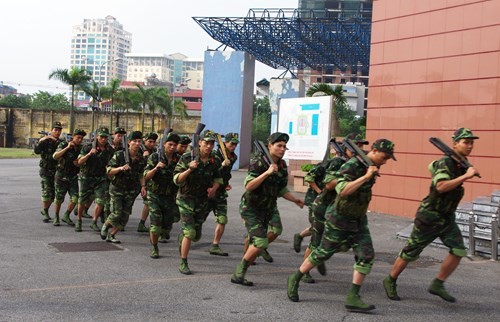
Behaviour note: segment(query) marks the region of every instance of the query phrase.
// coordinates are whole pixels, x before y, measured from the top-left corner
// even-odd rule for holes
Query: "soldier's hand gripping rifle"
[[[254,140],[254,145],[256,149],[262,156],[267,165],[269,166],[272,164],[274,164],[274,162],[270,153],[267,147],[262,141],[255,139]]]
[[[166,128],[164,131],[163,135],[159,143],[158,151],[159,161],[165,164],[167,163],[166,161],[164,149],[164,144],[166,141],[169,133],[173,131],[173,129],[171,128]]]
[[[429,142],[433,144],[435,146],[446,155],[451,158],[466,170],[470,167],[472,167],[472,166],[468,161],[467,159],[460,155],[456,153],[453,149],[449,147],[437,137],[431,137],[430,139],[429,137]],[[474,176],[481,178],[480,174],[476,173]]]
[[[224,161],[230,162],[229,158],[228,158],[226,149],[225,145],[222,140],[222,136],[218,133],[216,135],[219,148],[224,158]]]
[[[204,128],[205,128],[205,124],[201,123],[198,123],[195,132],[192,137],[191,148],[191,160],[199,160],[199,153],[200,155],[199,149],[199,145],[200,135]]]
[[[343,144],[353,155],[359,161],[365,166],[368,168],[369,167],[374,165],[372,161],[368,158],[364,151],[359,148],[351,139],[344,139]],[[379,172],[375,173],[376,176],[380,176]]]
[[[130,166],[130,159],[128,143],[127,137],[125,134],[122,138],[122,142],[123,148],[124,153],[125,163]]]

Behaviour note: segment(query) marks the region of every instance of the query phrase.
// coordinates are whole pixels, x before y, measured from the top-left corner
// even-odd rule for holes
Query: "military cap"
[[[98,129],[98,135],[101,136],[109,136],[109,129],[106,127],[102,127]]]
[[[145,134],[144,139],[147,140],[151,139],[156,141],[158,138],[158,134],[154,132],[149,132]]]
[[[355,142],[353,143],[359,144],[368,145],[369,143],[370,142],[363,138],[361,134],[349,133],[345,138],[345,139],[349,139],[353,141]]]
[[[191,143],[192,142],[191,139],[187,136],[185,135],[183,135],[180,137],[179,144],[186,145]]]
[[[211,130],[206,130],[201,133],[200,139],[206,141],[215,141],[216,139],[215,133]]]
[[[125,129],[122,127],[117,127],[114,129],[114,133],[112,134],[118,134],[116,133],[125,134],[127,133]]]
[[[385,139],[378,139],[373,143],[372,148],[378,150],[378,151],[387,153],[393,160],[397,160],[396,159],[394,155],[394,143],[389,140]]]
[[[239,137],[238,133],[234,133],[230,132],[225,135],[225,142],[229,142],[232,143],[237,144],[241,141],[239,141]]]
[[[133,131],[128,134],[128,139],[129,141],[137,139],[142,139],[143,137],[142,132],[140,131]]]
[[[454,133],[452,137],[454,141],[454,142],[458,142],[461,139],[479,139],[479,137],[473,135],[472,131],[470,129],[461,127],[463,128],[461,128],[457,129]]]
[[[87,133],[82,129],[75,129],[73,133],[73,136],[77,135],[86,136]]]
[[[268,138],[268,143],[273,144],[276,142],[281,141],[283,141],[287,143],[289,139],[289,135],[285,133],[279,132],[274,132],[276,133],[272,133]]]
[[[56,128],[61,129],[63,128],[61,122],[57,121],[55,121],[54,123],[53,121],[52,128]]]
[[[179,143],[179,142],[181,139],[179,135],[175,133],[170,132],[167,136],[166,140],[164,141],[166,142],[170,142]]]

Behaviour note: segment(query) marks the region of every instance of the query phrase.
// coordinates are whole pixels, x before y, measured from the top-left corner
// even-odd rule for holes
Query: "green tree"
[[[25,95],[19,96],[10,94],[0,99],[0,106],[4,107],[17,108],[31,108],[32,104],[32,97],[29,95]]]
[[[70,133],[73,133],[74,127],[74,117],[73,113],[74,107],[74,98],[75,90],[91,80],[91,73],[84,68],[80,67],[72,67],[70,70],[66,69],[57,69],[49,74],[49,79],[54,79],[58,80],[67,85],[71,86],[71,96],[70,119]]]
[[[92,79],[91,81],[84,84],[80,86],[80,89],[84,92],[91,97],[92,104],[91,109],[92,109],[91,126],[91,131],[93,132],[95,128],[96,119],[96,115],[95,114],[100,108],[100,101],[99,94],[100,90],[99,88],[99,84]]]
[[[167,89],[164,87],[156,87],[152,88],[152,96],[149,105],[149,109],[152,114],[151,125],[152,132],[153,131],[155,131],[154,123],[155,119],[155,113],[157,109],[160,111],[162,110],[161,107],[167,106],[170,98],[169,97]]]
[[[253,110],[252,131],[252,136],[257,139],[262,141],[266,141],[270,133],[271,119],[271,111],[269,99],[268,97],[260,98],[254,98]]]
[[[125,127],[128,128],[128,116],[129,110],[138,110],[141,105],[141,98],[137,92],[134,92],[127,88],[120,88],[117,92],[115,97],[116,105],[117,107],[126,112],[126,120]]]
[[[146,107],[151,105],[155,93],[155,89],[153,88],[147,88],[137,83],[135,83],[135,85],[138,89],[139,90],[138,94],[141,99],[141,104],[142,108],[141,113],[141,132],[144,132],[145,114]]]
[[[43,109],[62,110],[66,110],[70,108],[70,104],[68,100],[64,94],[57,94],[53,95],[46,91],[40,91],[32,95],[32,108],[37,109]]]
[[[174,115],[178,115],[182,119],[186,118],[188,116],[187,111],[187,105],[180,99],[171,99],[169,98],[167,105],[164,106],[163,110],[166,114],[168,118],[168,126],[172,128],[172,120]]]
[[[101,87],[101,99],[105,98],[111,100],[111,106],[110,125],[110,129],[114,128],[113,123],[113,119],[114,105],[115,97],[120,87],[121,81],[120,79],[115,78],[110,81],[110,83],[106,86]],[[116,126],[120,126],[117,123]]]

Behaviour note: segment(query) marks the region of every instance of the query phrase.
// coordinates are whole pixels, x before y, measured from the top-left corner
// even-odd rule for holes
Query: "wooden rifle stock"
[[[198,123],[198,124],[192,138],[191,149],[191,159],[194,160],[199,160],[199,141],[201,132],[202,132],[206,125],[202,123]]]
[[[457,153],[438,138],[436,137],[430,137],[428,141],[432,144],[446,155],[448,156],[457,162],[462,167],[466,169],[473,166],[468,162],[468,160],[467,159]],[[474,175],[480,178],[481,178],[480,174],[478,173]]]
[[[368,168],[369,167],[374,165],[372,161],[366,156],[365,152],[360,149],[351,139],[344,139],[343,143],[346,148],[353,153],[354,157],[356,157],[362,164]],[[375,173],[376,177],[381,175],[379,173]]]
[[[257,151],[261,154],[264,160],[267,164],[269,166],[272,164],[274,164],[274,162],[270,153],[267,147],[262,141],[255,139],[254,140],[254,146],[255,146]]]

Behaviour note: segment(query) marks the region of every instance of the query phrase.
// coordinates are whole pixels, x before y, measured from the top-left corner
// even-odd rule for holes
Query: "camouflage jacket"
[[[41,159],[39,163],[40,169],[40,175],[54,175],[57,167],[58,161],[53,159],[53,155],[57,148],[59,144],[64,141],[58,139],[54,140],[50,139],[45,140],[35,145],[34,152],[41,155]]]
[[[101,150],[99,146],[97,148],[97,153],[90,156],[87,160],[85,164],[80,167],[80,174],[84,176],[91,177],[101,177],[106,175],[106,167],[108,163],[113,156],[114,151],[112,147],[106,142],[106,146],[104,150]],[[79,158],[84,156],[90,152],[92,148],[92,143],[90,143],[84,146],[83,146],[80,152]]]
[[[324,186],[331,181],[336,179],[336,173],[340,168],[346,161],[344,158],[338,157],[334,157],[336,158],[330,159],[326,169],[324,178],[322,184],[323,184],[322,191],[310,204],[305,204],[308,206],[317,207],[321,205],[326,206],[330,204],[330,203],[334,201],[337,194],[335,189],[331,190],[331,191],[324,189]],[[305,203],[308,202],[308,196],[306,192]]]
[[[81,146],[76,146],[78,147],[73,147],[67,150],[64,154],[58,161],[57,168],[56,177],[60,179],[66,179],[70,180],[76,177],[80,171],[80,167],[76,166],[74,162],[78,157],[80,153]],[[69,144],[68,142],[64,141],[59,144],[55,152],[59,152],[65,149]]]
[[[178,154],[174,152],[172,159],[164,168],[157,170],[153,177],[147,182],[147,190],[158,195],[166,195],[173,196],[177,193],[178,187],[173,183],[174,170],[180,158]],[[157,152],[155,152],[149,156],[144,172],[144,176],[148,172],[152,170],[159,162],[159,156]],[[166,155],[164,160],[167,160]]]
[[[282,196],[289,191],[287,187],[288,179],[288,173],[287,166],[284,160],[280,160],[278,164],[278,172],[275,173],[266,178],[255,190],[245,192],[242,197],[241,205],[249,206],[256,209],[264,209],[268,210],[273,209],[277,206],[277,198]],[[251,158],[247,175],[245,179],[245,185],[265,172],[270,168],[264,161],[260,155]]]
[[[350,195],[345,197],[341,197],[340,194],[350,181],[352,182],[366,174],[367,168],[355,158],[352,158],[342,165],[336,174],[337,182],[336,188],[337,196],[335,200],[335,216],[337,217],[346,218],[350,220],[356,220],[365,217],[372,194],[371,189],[375,182],[375,177],[373,177],[368,181],[362,184],[355,192]]]
[[[178,184],[179,188],[177,198],[188,198],[203,201],[208,200],[207,189],[212,186],[214,181],[220,184],[223,184],[218,164],[214,157],[212,155],[205,164],[200,161],[197,168],[192,171],[184,182]],[[185,153],[180,159],[175,168],[174,173],[174,182],[180,174],[189,168],[189,164],[192,160],[190,153]]]
[[[433,161],[429,166],[432,176],[432,180],[429,193],[422,201],[418,209],[418,212],[435,212],[436,215],[441,214],[447,216],[453,215],[458,205],[464,194],[464,187],[461,185],[450,191],[443,193],[438,193],[436,187],[438,182],[444,180],[452,180],[466,173],[466,169],[462,167],[448,156],[445,156],[439,160]]]
[[[136,157],[130,160],[130,164],[131,170],[126,171],[122,171],[113,176],[111,180],[111,184],[116,188],[123,190],[128,190],[133,191],[140,190],[140,180],[143,176],[144,169],[146,164],[146,161],[142,155],[143,154],[138,153]],[[108,174],[113,168],[117,168],[125,165],[125,150],[121,150],[114,153],[113,157],[110,159],[106,169]]]
[[[336,172],[345,161],[344,159],[338,157],[336,158],[330,159],[317,164],[308,172],[304,178],[304,182],[314,182],[322,191],[324,188],[326,183],[332,180],[332,178],[325,182],[325,176],[329,173]],[[306,193],[305,197],[304,202],[306,206],[311,206],[318,194],[312,187],[309,187]]]
[[[225,167],[222,166],[222,162],[224,161],[224,158],[220,149],[218,149],[213,151],[213,155],[215,159],[218,164],[223,181],[223,184],[219,186],[218,192],[224,192],[226,188],[229,184],[229,182],[232,177],[231,173],[233,165],[234,165],[238,158],[236,154],[234,153],[230,153],[228,150],[228,158],[230,162],[231,162],[229,166]]]

